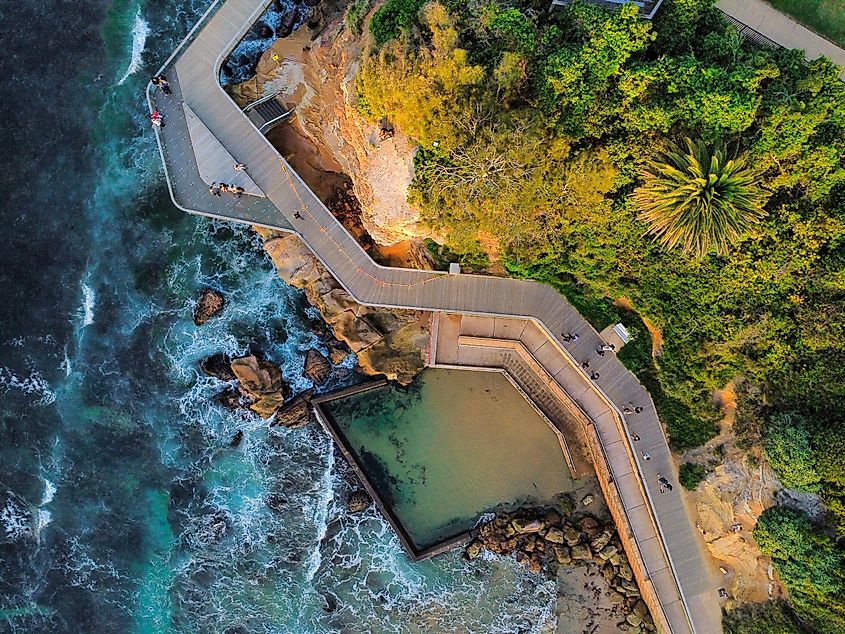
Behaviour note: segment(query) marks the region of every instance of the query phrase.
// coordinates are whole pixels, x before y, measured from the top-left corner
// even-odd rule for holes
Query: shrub
[[[373,36],[375,43],[379,47],[399,36],[401,32],[417,22],[419,11],[424,4],[426,0],[388,0],[385,4],[376,11],[370,23],[370,31]]]
[[[354,34],[359,35],[362,33],[363,22],[371,5],[371,0],[355,0],[349,4],[345,18],[345,22],[347,26]]]
[[[705,479],[707,472],[703,465],[692,463],[685,463],[680,466],[679,473],[679,481],[684,488],[690,491],[697,489],[700,483]]]

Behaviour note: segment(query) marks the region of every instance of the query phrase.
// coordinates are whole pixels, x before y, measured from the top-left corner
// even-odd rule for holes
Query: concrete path
[[[839,77],[845,81],[845,51],[831,42],[798,23],[786,15],[778,11],[762,0],[719,0],[716,6],[729,16],[753,29],[783,47],[790,49],[803,49],[807,59],[812,60],[825,55],[843,70]]]

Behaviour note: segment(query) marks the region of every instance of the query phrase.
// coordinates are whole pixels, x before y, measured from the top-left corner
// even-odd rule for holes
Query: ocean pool
[[[323,402],[319,406],[335,432],[412,543],[413,551],[419,553],[469,530],[483,513],[502,506],[545,503],[572,489],[572,478],[556,434],[502,373],[447,369],[427,369],[408,387],[390,385]]]

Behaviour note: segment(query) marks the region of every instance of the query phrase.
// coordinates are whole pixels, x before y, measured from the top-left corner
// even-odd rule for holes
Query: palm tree
[[[640,211],[640,218],[650,226],[648,232],[666,248],[678,248],[701,259],[712,249],[718,254],[724,254],[730,245],[767,214],[763,208],[768,195],[758,186],[759,172],[747,165],[747,154],[728,160],[723,149],[712,150],[700,141],[693,143],[688,137],[685,141],[686,152],[677,147],[649,162],[641,173],[644,183],[634,191],[633,197]]]

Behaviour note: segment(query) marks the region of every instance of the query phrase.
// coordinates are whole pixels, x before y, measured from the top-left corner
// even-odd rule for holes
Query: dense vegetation
[[[612,12],[580,3],[550,13],[544,0],[449,0],[426,4],[413,0],[387,0],[369,25],[375,45],[358,76],[359,108],[374,120],[387,119],[419,144],[411,195],[429,224],[447,238],[449,253],[472,259],[494,246],[510,274],[552,283],[599,328],[622,314],[612,299],[625,298],[663,333],[662,354],[653,359],[646,329],[635,313],[623,316],[638,339],[619,354],[651,391],[675,449],[696,446],[714,435],[713,391],[734,384],[739,404],[738,427],[747,443],[765,443],[766,455],[786,484],[821,494],[839,531],[845,528],[845,362],[845,90],[835,66],[822,59],[805,65],[800,52],[762,49],[742,39],[707,0],[666,0],[653,24],[639,19],[633,4]],[[800,616],[830,632],[845,620],[826,588],[818,588],[819,611],[797,600]],[[650,187],[659,178],[698,193],[701,205],[681,207],[674,186]],[[795,597],[822,578],[811,576],[801,588],[786,579],[787,559],[775,559]],[[768,531],[766,545],[772,551],[792,537],[783,531]],[[680,237],[670,240],[660,226],[670,227]],[[693,155],[682,165],[669,156]]]
[[[679,469],[679,482],[684,488],[691,491],[697,489],[699,485],[705,478],[707,473],[706,468],[702,465],[694,463],[682,463]]]
[[[789,590],[791,601],[800,615],[809,620],[820,631],[830,634],[842,634],[845,630],[845,551],[829,537],[815,528],[805,514],[786,508],[774,507],[765,511],[760,517],[754,531],[754,538],[761,551],[773,559],[782,580]]]

